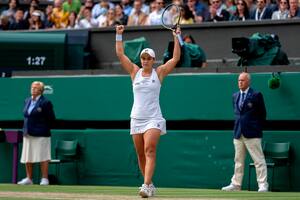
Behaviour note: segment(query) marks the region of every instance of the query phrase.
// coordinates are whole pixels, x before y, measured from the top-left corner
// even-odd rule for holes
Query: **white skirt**
[[[33,163],[46,161],[51,159],[51,141],[50,137],[35,137],[28,135],[27,135],[23,137],[23,145],[21,159],[21,163]]]
[[[163,118],[145,119],[139,119],[131,118],[130,127],[130,134],[142,134],[146,132],[148,130],[153,128],[158,129],[161,131],[161,135],[167,134],[166,133],[166,120]]]

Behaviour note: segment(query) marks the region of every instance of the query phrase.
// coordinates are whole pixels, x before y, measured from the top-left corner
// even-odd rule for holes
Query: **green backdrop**
[[[128,120],[132,103],[132,97],[131,84],[129,76],[112,76],[105,75],[92,77],[8,78],[0,79],[0,121],[9,120],[22,120],[23,101],[29,94],[30,83],[35,80],[40,80],[46,83],[46,96],[52,100],[58,120],[96,120],[100,121],[113,120]],[[183,187],[220,188],[229,183],[233,172],[233,158],[232,131],[180,130],[169,130],[167,135],[162,137],[159,146],[157,168],[154,181],[158,187]],[[79,176],[80,176],[80,184],[109,185],[138,185],[142,183],[132,142],[128,130],[54,130],[52,140],[53,147],[57,139],[67,139],[78,138],[80,142],[81,152]],[[186,120],[190,119],[203,120],[233,120],[231,100],[232,93],[237,90],[237,74],[229,74],[176,74],[168,76],[163,84],[161,96],[161,104],[164,115],[167,120]],[[252,76],[253,87],[263,92],[268,112],[268,120],[300,120],[300,96],[299,92],[300,80],[300,73],[281,73],[281,88],[274,90],[269,89],[267,82],[271,75],[267,73],[259,73]],[[300,130],[295,131],[266,131],[264,141],[290,141],[292,145],[292,180],[293,190],[300,191],[299,176]],[[12,145],[5,143],[0,143],[0,182],[11,182]],[[74,165],[67,164],[62,168],[60,179],[62,184],[76,184]],[[276,175],[276,188],[287,190],[286,170],[282,169]],[[24,166],[19,166],[20,177],[24,177]],[[54,166],[50,167],[50,174],[55,172]],[[246,175],[243,183],[247,183]],[[256,187],[254,180],[252,188]],[[248,167],[244,173],[248,174]],[[36,177],[35,182],[39,182]]]
[[[46,94],[53,102],[55,111],[58,119],[67,120],[129,120],[129,116],[132,104],[132,95],[131,82],[129,76],[118,76],[104,75],[102,76],[83,77],[21,78],[16,78],[0,79],[0,90],[2,94],[0,97],[0,120],[22,120],[22,112],[24,99],[29,95],[31,82],[35,80],[41,80],[47,85]],[[237,74],[229,74],[195,74],[171,75],[165,79],[161,93],[161,105],[164,116],[167,120],[186,120],[190,119],[201,120],[233,120],[232,102],[232,93],[237,90]],[[270,73],[252,74],[252,84],[254,88],[262,92],[264,96],[268,113],[267,120],[300,120],[300,93],[298,92],[300,88],[300,73],[281,73],[281,84],[280,88],[273,90],[269,89],[267,83],[271,75]]]

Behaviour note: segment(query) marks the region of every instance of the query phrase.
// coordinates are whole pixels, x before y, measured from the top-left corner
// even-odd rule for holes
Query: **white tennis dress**
[[[147,77],[143,77],[142,74],[143,69],[140,69],[137,73],[133,81],[133,87],[134,101],[130,116],[131,118],[131,129],[130,134],[140,134],[145,132],[149,129],[154,128],[161,130],[161,134],[166,134],[166,122],[162,115],[159,102],[159,98],[161,85],[160,81],[156,72],[153,68],[151,76]]]

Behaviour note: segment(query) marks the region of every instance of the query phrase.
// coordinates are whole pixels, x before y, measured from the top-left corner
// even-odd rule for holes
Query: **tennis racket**
[[[181,11],[180,7],[175,4],[169,4],[163,11],[161,18],[162,26],[172,31],[175,31],[179,25],[181,17]],[[177,34],[177,37],[179,42],[181,46],[184,44],[180,34]]]

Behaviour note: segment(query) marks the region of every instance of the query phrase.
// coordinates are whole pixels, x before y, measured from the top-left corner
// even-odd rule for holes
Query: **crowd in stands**
[[[255,20],[257,21],[269,19],[274,20],[300,18],[300,0],[262,0],[209,0],[205,1],[201,0],[173,0],[169,1],[161,0],[122,0],[118,1],[102,0],[67,0],[55,0],[46,5],[41,5],[39,0],[32,0],[27,4],[20,6],[18,0],[9,0],[7,5],[1,5],[0,30],[24,30],[29,29],[33,30],[42,29],[56,29],[91,28],[115,26],[117,24],[121,24],[129,26],[161,25],[161,16],[164,8],[167,4],[172,3],[180,6],[182,14],[180,24],[190,24],[206,22]]]

